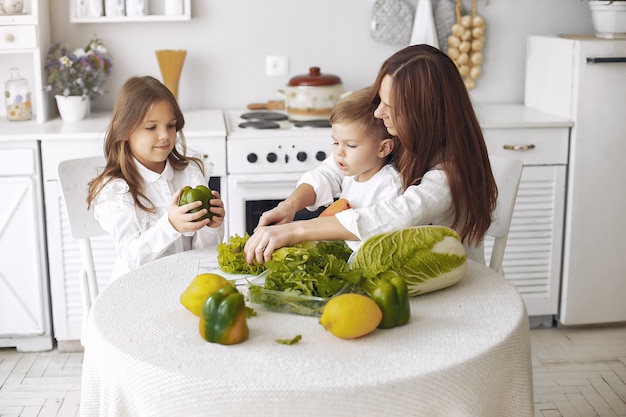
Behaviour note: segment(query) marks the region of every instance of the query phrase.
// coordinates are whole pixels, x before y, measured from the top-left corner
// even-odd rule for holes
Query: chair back
[[[497,206],[492,215],[492,223],[487,231],[486,235],[494,238],[493,247],[489,263],[489,267],[498,272],[503,273],[502,264],[504,253],[508,238],[515,203],[518,191],[523,165],[521,161],[517,159],[502,157],[490,156],[491,167],[498,190]]]
[[[99,292],[90,238],[106,234],[94,217],[92,211],[87,209],[88,182],[99,174],[99,172],[106,164],[103,156],[83,158],[61,161],[58,166],[58,175],[67,212],[71,234],[78,242],[80,250],[81,260],[80,283],[83,320],[83,330],[86,323],[88,313]]]
[[[99,174],[98,168],[102,169],[105,165],[105,159],[101,156],[61,161],[58,166],[58,174],[68,215],[71,234],[76,239],[80,239],[89,238],[105,234],[98,222],[94,219],[92,210],[87,209],[88,182]]]

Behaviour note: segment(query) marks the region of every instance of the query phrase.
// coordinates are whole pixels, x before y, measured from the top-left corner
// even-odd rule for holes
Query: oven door
[[[285,174],[229,175],[228,180],[229,197],[226,218],[228,222],[229,234],[242,236],[246,233],[252,234],[262,213],[273,208],[292,193],[296,186],[297,182],[301,177],[303,173],[287,173]],[[302,220],[317,217],[324,208],[324,206],[313,213],[305,209],[296,214],[296,220]]]

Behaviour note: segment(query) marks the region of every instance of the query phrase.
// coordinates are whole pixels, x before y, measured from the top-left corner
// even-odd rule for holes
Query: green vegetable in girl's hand
[[[458,234],[452,229],[442,226],[419,226],[374,236],[364,242],[354,256],[351,265],[352,270],[361,272],[364,278],[363,287],[370,294],[378,283],[380,274],[387,271],[391,271],[403,278],[406,282],[410,296],[432,292],[455,284],[465,275],[467,256]]]
[[[197,201],[201,201],[202,205],[189,211],[191,213],[197,212],[203,209],[207,210],[207,214],[194,221],[198,221],[206,219],[210,219],[213,217],[213,213],[209,211],[210,207],[209,201],[213,198],[211,190],[207,187],[203,185],[199,185],[194,188],[187,186],[183,187],[181,195],[179,198],[178,205],[180,206]]]

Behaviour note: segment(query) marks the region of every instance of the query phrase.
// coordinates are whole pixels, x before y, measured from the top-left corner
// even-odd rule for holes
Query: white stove
[[[303,173],[317,166],[331,154],[331,127],[300,127],[286,119],[286,114],[273,111],[265,112],[225,112],[227,132],[227,165],[229,174],[239,174],[256,173],[260,174],[279,173]],[[285,120],[263,120],[262,122],[273,123],[276,128],[239,127],[258,120],[243,119],[240,115],[257,114],[284,116]]]
[[[227,134],[226,146],[227,150],[228,203],[227,216],[230,235],[252,233],[262,212],[272,208],[292,192],[303,173],[316,167],[332,153],[331,130],[327,122],[321,124],[326,127],[301,127],[301,122],[290,122],[285,113],[273,111],[224,111]],[[314,216],[304,211],[298,215],[297,219]],[[257,127],[249,125],[259,122]]]

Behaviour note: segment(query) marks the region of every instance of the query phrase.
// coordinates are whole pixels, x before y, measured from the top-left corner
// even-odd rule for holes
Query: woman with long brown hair
[[[270,258],[275,249],[308,240],[365,240],[373,235],[419,225],[440,225],[454,228],[459,234],[471,259],[484,263],[481,242],[491,222],[491,214],[496,205],[497,189],[491,170],[485,142],[469,96],[457,68],[450,58],[438,49],[425,45],[413,45],[398,51],[384,62],[373,86],[373,99],[378,105],[373,115],[383,120],[389,133],[397,137],[393,160],[403,180],[404,193],[397,198],[359,209],[349,209],[329,217],[293,222],[296,211],[314,204],[316,198],[314,186],[306,184],[299,185],[291,196],[261,217],[258,227],[245,246],[246,260],[251,263],[255,258],[262,263]],[[341,175],[329,171],[326,166],[321,166],[319,175]]]

